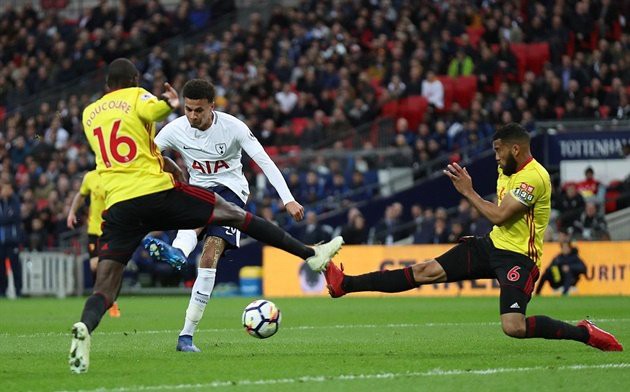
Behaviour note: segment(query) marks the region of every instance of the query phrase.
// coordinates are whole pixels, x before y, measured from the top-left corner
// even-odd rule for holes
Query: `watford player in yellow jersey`
[[[211,191],[179,182],[174,177],[181,179],[181,171],[174,162],[162,157],[154,142],[155,122],[165,119],[171,110],[181,106],[177,93],[167,82],[161,100],[138,86],[139,72],[129,59],[118,58],[109,65],[107,73],[107,94],[85,108],[82,118],[85,134],[96,157],[97,171],[101,179],[106,196],[101,237],[98,242],[99,258],[93,294],[86,301],[80,321],[73,325],[69,363],[71,372],[82,373],[88,371],[91,333],[96,328],[105,312],[116,299],[119,291],[125,266],[142,239],[148,232],[203,227],[209,224],[233,227],[264,243],[284,250],[303,259],[314,271],[323,271],[330,260],[339,250],[344,240],[339,236],[327,243],[311,246],[305,245],[272,223],[245,211]],[[205,115],[200,108],[201,96],[190,96],[185,99],[185,112],[193,111],[198,115]],[[176,267],[181,268],[178,258],[172,264]]]
[[[79,190],[75,195],[73,199],[67,219],[67,226],[73,230],[77,222],[76,212],[88,196],[90,201],[87,224],[89,263],[94,283],[96,279],[96,271],[98,260],[98,240],[102,232],[101,225],[103,221],[102,214],[105,208],[105,192],[99,175],[95,169],[85,174]],[[121,315],[118,303],[115,301],[109,309],[109,316],[117,318]]]
[[[331,262],[325,272],[328,288],[332,297],[339,297],[348,293],[364,291],[398,292],[416,288],[420,285],[445,282],[455,282],[472,279],[497,279],[500,285],[500,309],[502,329],[506,335],[517,338],[569,339],[579,341],[605,351],[622,351],[622,346],[614,336],[600,329],[588,320],[580,321],[576,326],[544,316],[525,317],[527,305],[538,277],[543,245],[543,236],[548,224],[551,205],[551,185],[549,175],[545,168],[532,157],[530,150],[530,136],[523,127],[515,123],[510,123],[498,130],[494,136],[493,146],[498,164],[497,204],[485,200],[474,191],[471,178],[466,170],[456,163],[450,164],[444,172],[452,181],[457,191],[467,198],[475,208],[495,225],[489,235],[482,237],[464,237],[458,244],[439,257],[403,269],[375,272],[357,276],[348,276]]]

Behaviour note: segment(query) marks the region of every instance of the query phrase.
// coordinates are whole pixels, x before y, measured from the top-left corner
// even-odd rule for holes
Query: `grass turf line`
[[[283,312],[283,322],[277,336],[261,341],[248,336],[240,326],[240,314],[251,298],[214,299],[209,303],[194,342],[204,351],[195,355],[174,352],[175,343],[188,301],[188,297],[122,297],[119,301],[123,314],[119,320],[105,317],[93,337],[90,371],[84,375],[70,375],[66,361],[70,341],[69,328],[80,314],[85,299],[26,299],[15,301],[0,300],[0,390],[95,390],[203,390],[207,389],[268,390],[327,390],[413,390],[430,387],[431,391],[499,389],[526,390],[537,384],[542,389],[581,391],[620,391],[630,384],[629,352],[604,353],[576,342],[510,339],[502,334],[498,322],[498,298],[345,298],[273,299]],[[564,320],[576,320],[588,316],[613,333],[630,349],[630,297],[570,297],[566,298],[535,298],[530,305],[528,314],[544,314]],[[479,373],[491,369],[508,369],[502,372]],[[427,376],[437,370],[441,376]],[[282,383],[273,380],[293,380]]]

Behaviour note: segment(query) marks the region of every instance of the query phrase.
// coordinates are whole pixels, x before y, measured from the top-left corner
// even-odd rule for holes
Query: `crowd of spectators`
[[[188,79],[196,77],[211,79],[217,88],[216,106],[244,120],[274,158],[279,153],[313,150],[321,147],[371,149],[392,146],[401,150],[393,159],[322,159],[285,168],[289,185],[300,203],[329,200],[314,210],[321,213],[338,203],[347,206],[375,195],[370,189],[349,195],[348,190],[374,181],[374,171],[382,165],[421,167],[435,157],[458,152],[461,148],[483,149],[479,142],[504,123],[516,120],[532,130],[536,121],[557,118],[628,118],[630,111],[626,86],[630,85],[630,53],[622,3],[606,0],[544,2],[513,0],[491,2],[451,1],[301,1],[297,7],[274,7],[268,20],[253,12],[246,25],[234,23],[224,30],[213,29],[213,23],[234,7],[232,1],[181,1],[175,10],[166,10],[158,0],[109,2],[104,0],[96,8],[86,9],[77,20],[64,20],[55,11],[38,12],[28,5],[17,9],[7,5],[0,16],[0,143],[1,181],[12,183],[20,198],[26,247],[36,249],[58,245],[72,194],[77,190],[83,173],[95,165],[81,126],[81,109],[101,92],[102,84],[77,94],[62,94],[72,80],[104,66],[116,56],[130,56],[141,71],[141,85],[159,96],[165,80],[179,90]],[[362,126],[380,118],[382,107],[389,101],[424,95],[430,104],[421,122],[415,124],[404,116],[394,118],[394,126],[375,138],[371,127]],[[455,101],[446,108],[441,75],[477,77],[477,90],[467,108]],[[542,69],[519,72],[513,44],[549,42],[549,58]],[[471,222],[450,222],[434,211],[433,234],[416,229],[418,241],[435,242],[470,230]],[[260,214],[271,218],[279,209],[277,199],[264,189],[253,189],[258,198],[249,205]],[[389,243],[398,236],[388,232],[392,220],[400,219],[399,208],[391,208],[373,231],[378,242]],[[365,221],[355,216],[344,230],[363,240]],[[165,49],[164,40],[179,35],[189,38],[175,53]],[[40,101],[36,99],[42,91],[60,90],[59,99]],[[413,218],[422,228],[427,210],[418,207]],[[33,114],[22,110],[25,103],[38,105]],[[346,138],[368,130],[355,144]],[[255,188],[254,171],[248,168],[247,175]]]
[[[484,235],[490,232],[493,225],[475,209],[470,204],[466,199],[461,199],[457,206],[448,210],[443,207],[432,208],[416,204],[409,206],[408,211],[400,202],[395,202],[387,206],[382,218],[371,228],[361,224],[357,225],[357,217],[363,217],[360,211],[356,209],[349,210],[347,223],[336,230],[341,233],[347,232],[352,234],[347,239],[344,235],[347,244],[379,244],[390,245],[395,243],[422,244],[438,244],[457,243],[461,237],[469,235],[478,236]]]
[[[577,239],[588,240],[611,240],[603,214],[606,207],[606,186],[596,179],[593,168],[589,166],[584,170],[584,179],[578,182],[566,181],[555,192],[556,196],[553,201],[555,228],[560,232],[565,233]]]

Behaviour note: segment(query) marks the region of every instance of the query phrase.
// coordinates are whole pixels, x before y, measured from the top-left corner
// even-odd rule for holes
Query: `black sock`
[[[578,327],[561,321],[552,319],[546,316],[534,316],[526,318],[526,338],[564,339],[570,340],[574,340],[586,343],[589,338],[589,332],[584,328]]]
[[[83,322],[87,327],[90,334],[98,325],[104,314],[110,305],[104,295],[100,293],[93,293],[87,300],[85,304],[81,318],[81,322]]]
[[[343,283],[343,289],[347,292],[370,291],[375,291],[392,293],[405,291],[420,286],[413,278],[413,272],[411,267],[407,267],[402,269],[378,271],[356,276],[346,276]]]
[[[247,213],[246,221],[243,226],[242,231],[254,238],[264,243],[286,251],[305,260],[315,254],[314,250],[293,237],[288,233],[274,224],[253,214]]]

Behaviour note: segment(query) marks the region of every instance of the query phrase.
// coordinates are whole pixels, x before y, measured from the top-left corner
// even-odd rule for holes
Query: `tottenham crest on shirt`
[[[224,143],[220,143],[215,145],[215,148],[218,154],[219,153],[221,155],[225,154],[226,148],[226,144]]]

